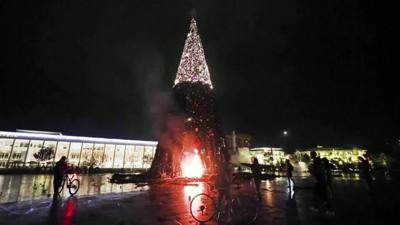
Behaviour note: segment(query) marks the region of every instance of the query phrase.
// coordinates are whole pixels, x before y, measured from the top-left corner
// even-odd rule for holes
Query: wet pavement
[[[89,179],[86,185],[80,191],[80,196],[68,198],[66,194],[63,199],[55,203],[45,195],[19,198],[17,202],[9,202],[0,204],[0,225],[10,225],[15,224],[22,225],[51,224],[74,225],[110,224],[123,225],[190,225],[199,224],[191,216],[189,210],[190,199],[196,194],[207,190],[207,186],[201,183],[189,185],[174,184],[137,187],[133,184],[115,185],[95,181],[102,181],[108,176],[94,176],[80,179]],[[335,178],[334,183],[334,203],[336,211],[336,216],[329,216],[322,213],[315,213],[309,210],[312,200],[312,179],[308,177],[295,177],[295,181],[299,187],[294,193],[290,193],[286,187],[286,179],[280,178],[262,183],[262,189],[263,195],[260,214],[255,224],[305,224],[309,225],[320,224],[397,224],[396,220],[400,212],[398,205],[400,200],[398,187],[391,180],[382,180],[376,181],[373,195],[369,192],[363,181],[349,177]],[[243,186],[236,191],[250,193],[251,189],[247,186]],[[216,223],[211,221],[206,224],[212,225]]]
[[[28,174],[26,175],[0,175],[0,203],[23,201],[28,201],[32,200],[49,198],[52,193],[53,175],[44,174],[38,175]],[[79,175],[80,184],[80,189],[76,196],[86,196],[113,193],[129,192],[138,190],[134,184],[125,184],[121,185],[109,183],[108,181],[112,174],[96,174],[94,175]],[[68,190],[64,189],[61,197],[68,197],[69,195]]]

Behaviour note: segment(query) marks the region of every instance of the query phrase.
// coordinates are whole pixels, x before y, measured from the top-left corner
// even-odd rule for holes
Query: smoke
[[[165,120],[167,112],[173,105],[170,90],[172,85],[168,85],[168,90],[166,90],[165,78],[168,77],[165,68],[165,59],[159,50],[147,40],[139,40],[137,44],[127,43],[121,46],[119,50],[119,56],[122,60],[129,70],[129,75],[128,80],[133,83],[130,92],[130,105],[136,109],[132,111],[140,110],[140,116],[143,121],[137,121],[131,118],[130,122],[135,121],[136,123],[129,126],[134,126],[139,124],[143,126],[145,130],[153,136],[160,137],[160,131]],[[132,115],[133,117],[137,115]]]
[[[161,138],[165,138],[166,135],[162,133],[168,132],[168,130],[173,130],[175,126],[175,128],[183,126],[180,121],[181,121],[183,116],[176,116],[170,115],[171,111],[176,108],[175,104],[171,96],[170,92],[166,92],[158,91],[152,98],[150,104],[150,113],[152,128],[152,134],[161,139]]]

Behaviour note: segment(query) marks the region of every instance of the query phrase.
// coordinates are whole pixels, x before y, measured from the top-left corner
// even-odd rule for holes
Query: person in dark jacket
[[[255,157],[251,157],[251,164],[245,163],[241,163],[241,165],[248,167],[251,169],[254,183],[255,185],[257,195],[259,199],[261,199],[261,195],[260,186],[262,177],[261,170],[262,167],[259,163],[257,158]]]
[[[333,208],[333,195],[332,176],[332,171],[334,168],[333,164],[331,164],[327,158],[323,158],[322,161],[324,171],[325,179],[325,196],[324,196],[327,208],[326,214],[334,215],[335,214]]]
[[[325,174],[326,186],[327,184],[328,191],[332,192],[332,171],[334,168],[333,164],[330,163],[328,159],[324,157],[322,160],[323,165]]]
[[[358,158],[359,162],[359,166],[358,164],[359,169],[360,177],[365,180],[370,191],[372,190],[372,184],[373,178],[371,172],[371,167],[369,163],[368,158],[364,158],[360,156]]]
[[[261,179],[261,167],[259,163],[257,158],[256,157],[252,157],[252,164],[250,166],[253,176],[254,183],[255,185],[258,198],[261,199],[261,193],[260,189]]]
[[[62,156],[60,160],[56,163],[53,169],[53,173],[54,177],[53,182],[54,193],[54,197],[57,197],[58,193],[58,191],[62,183],[63,178],[65,174],[67,168],[66,157],[64,156]]]
[[[314,188],[314,200],[313,205],[310,209],[313,211],[320,212],[323,207],[324,204],[326,204],[326,209],[325,213],[332,216],[335,215],[331,199],[328,196],[327,176],[326,173],[327,171],[325,166],[323,162],[320,157],[318,157],[315,151],[311,151],[310,156],[312,160],[311,164],[309,168],[311,175],[313,175],[316,181]]]
[[[316,181],[314,187],[314,198],[313,205],[310,209],[313,211],[319,212],[321,210],[323,203],[327,200],[326,187],[326,183],[325,172],[322,161],[317,155],[315,151],[311,151],[310,153],[310,157],[312,161],[309,167],[309,171],[311,175],[315,178]]]

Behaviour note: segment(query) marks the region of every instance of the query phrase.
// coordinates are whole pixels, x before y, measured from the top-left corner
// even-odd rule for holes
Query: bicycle
[[[76,178],[76,174],[74,172],[71,177],[67,174],[65,174],[63,178],[60,186],[58,190],[58,192],[59,196],[62,192],[64,188],[64,185],[66,185],[71,196],[75,195],[78,191],[80,187],[80,181]]]
[[[256,220],[258,216],[258,199],[249,195],[238,195],[234,197],[229,199],[225,199],[222,203],[216,204],[218,193],[211,188],[210,190],[210,194],[206,193],[200,193],[193,197],[190,203],[190,212],[192,217],[201,224],[208,222],[215,218],[217,224],[244,224],[248,225],[253,224]]]

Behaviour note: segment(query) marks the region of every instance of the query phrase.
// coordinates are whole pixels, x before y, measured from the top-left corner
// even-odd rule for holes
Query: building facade
[[[236,134],[236,132],[234,130],[231,134],[225,135],[225,143],[228,150],[232,153],[236,153],[241,149],[250,149],[251,147],[251,136],[247,134]]]
[[[337,147],[333,148],[323,147],[316,147],[316,148],[297,150],[295,153],[296,158],[301,162],[306,162],[310,161],[309,156],[311,151],[315,151],[319,157],[323,158],[327,158],[329,160],[334,162],[338,162],[340,164],[353,163],[357,163],[358,161],[358,157],[363,155],[367,153],[367,150],[358,148],[343,148]]]
[[[117,168],[136,168],[145,169],[150,167],[155,153],[157,142],[151,141],[128,140],[75,136],[62,135],[62,133],[29,131],[20,131],[14,132],[0,131],[0,168],[30,167],[45,166],[51,166],[63,156],[67,157],[68,162],[72,165],[80,167]]]
[[[231,162],[238,165],[241,163],[251,163],[250,159],[251,159],[250,153],[251,141],[251,136],[247,134],[236,133],[235,131],[232,131],[232,133],[227,135],[225,135],[225,141],[226,147],[229,152],[231,156]]]
[[[257,158],[260,164],[275,166],[281,166],[284,164],[285,158],[285,153],[283,149],[282,148],[270,147],[256,147],[258,148],[254,148],[250,149],[250,156],[255,157]]]
[[[315,151],[320,158],[327,158],[331,164],[335,167],[335,170],[346,172],[353,172],[358,170],[358,156],[362,156],[368,152],[367,150],[358,148],[344,148],[336,147],[332,148],[319,146],[315,148],[297,150],[295,153],[295,157],[298,161],[302,171],[308,171],[308,165],[311,161],[310,156],[310,151]]]

